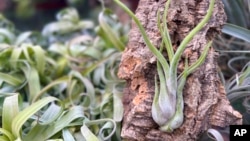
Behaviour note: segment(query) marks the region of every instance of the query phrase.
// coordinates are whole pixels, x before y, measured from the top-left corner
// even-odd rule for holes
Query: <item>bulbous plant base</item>
[[[118,74],[120,78],[127,80],[127,85],[124,91],[123,103],[125,108],[122,129],[122,137],[126,140],[135,140],[142,141],[146,140],[169,141],[197,140],[201,133],[214,126],[223,128],[233,124],[242,124],[242,118],[241,114],[232,108],[226,96],[225,90],[218,76],[217,55],[213,49],[210,49],[205,62],[192,74],[188,78],[183,92],[184,100],[184,122],[182,126],[170,133],[160,131],[158,125],[152,120],[151,109],[154,93],[154,78],[156,73],[156,59],[146,46],[136,25],[132,22],[132,28],[129,35],[129,41],[126,49],[123,54]],[[178,46],[179,44],[187,34],[203,17],[206,13],[209,4],[209,0],[202,0],[198,1],[192,0],[187,1],[183,0],[173,0],[170,7],[167,15],[168,27],[172,41],[173,46]],[[179,64],[179,70],[183,71],[184,65],[184,57],[188,58],[189,65],[197,60],[208,41],[214,38],[220,31],[226,19],[221,0],[216,0],[214,11],[209,23],[196,35],[184,51],[183,58]],[[155,46],[159,47],[161,42],[161,37],[157,27],[157,21],[156,14],[158,10],[163,11],[166,0],[141,0],[136,11],[136,15],[144,26],[151,41]]]

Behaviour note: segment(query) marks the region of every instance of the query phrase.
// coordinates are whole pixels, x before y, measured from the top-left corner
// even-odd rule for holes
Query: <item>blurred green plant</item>
[[[13,1],[15,5],[15,12],[17,16],[21,18],[25,18],[33,16],[36,12],[36,4],[42,3],[46,3],[46,5],[49,5],[51,1],[47,0],[13,0]],[[87,0],[65,0],[66,3],[70,6],[76,6],[80,4],[82,4]],[[57,1],[58,3],[60,2],[58,1]],[[56,3],[51,3],[54,4]]]
[[[250,14],[249,5],[249,1],[247,0],[238,0],[234,1],[230,0],[222,0],[223,2],[225,11],[228,18],[228,20],[227,22],[244,28],[248,28],[250,24],[250,20],[248,15]]]
[[[250,21],[249,17],[250,13],[249,0],[239,0],[235,1],[229,0],[223,0],[224,8],[228,18],[227,23],[223,26],[222,31],[223,34],[219,36],[214,42],[214,47],[220,54],[219,65],[221,70],[220,74],[221,78],[226,90],[227,96],[233,107],[239,111],[243,116],[243,124],[250,124],[249,98],[249,70],[250,72],[249,65],[249,60],[250,58],[248,54],[249,52],[249,41],[250,33],[249,29],[250,25]],[[217,140],[227,140],[229,135],[229,128],[225,131],[210,129],[208,132]],[[221,138],[224,133],[227,136],[223,136],[224,139]]]
[[[233,106],[244,114],[243,109],[239,109],[239,105],[244,104],[244,99],[247,99],[247,94],[249,79],[249,70],[248,66],[250,57],[246,54],[249,53],[249,44],[250,30],[247,29],[250,27],[249,18],[250,11],[249,6],[249,1],[242,0],[236,1],[222,0],[225,6],[225,10],[228,17],[228,23],[223,27],[222,31],[225,35],[220,36],[216,42],[216,47],[218,51],[220,51],[221,55],[228,58],[227,65],[228,70],[224,71],[221,76],[223,83],[224,83],[229,100],[232,102]],[[227,72],[229,71],[233,72],[230,79],[227,78]],[[244,107],[246,108],[246,106],[242,106]]]
[[[80,20],[79,14],[77,13],[76,9],[72,8],[62,9],[56,16],[57,20],[58,21],[50,23],[45,26],[42,31],[42,35],[45,37],[48,37],[50,43],[51,42],[59,41],[63,42],[68,39],[75,37],[82,34],[82,32],[86,31],[87,29],[91,29],[94,27],[94,23],[91,21],[84,20]]]
[[[121,99],[123,86],[124,82],[118,79],[116,75],[121,55],[126,39],[122,37],[126,34],[126,30],[123,26],[119,25],[115,29],[107,28],[111,24],[116,25],[110,13],[102,14],[103,17],[107,16],[110,17],[104,20],[100,18],[100,25],[95,27],[92,21],[80,20],[77,11],[72,8],[68,8],[59,12],[57,16],[57,22],[50,23],[45,26],[42,33],[27,31],[29,32],[18,33],[13,24],[0,15],[0,99],[1,119],[0,140],[10,141],[17,140],[63,140],[67,141],[82,140],[121,140],[120,135],[120,123],[122,119],[123,111],[123,107]],[[115,34],[117,39],[123,38],[123,40],[119,40],[122,46],[117,47],[116,41],[102,33],[103,31]],[[106,26],[101,26],[101,24],[106,24]],[[100,30],[93,29],[98,27]]]
[[[18,17],[20,17],[24,18],[32,16],[35,12],[35,7],[34,5],[36,1],[28,0],[14,0],[15,3],[16,1],[17,7],[16,5],[15,13],[16,13]]]

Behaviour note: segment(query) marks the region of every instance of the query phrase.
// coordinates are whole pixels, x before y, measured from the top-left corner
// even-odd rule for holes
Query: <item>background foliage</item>
[[[97,26],[92,20],[81,20],[76,8],[67,8],[61,10],[56,16],[56,20],[45,25],[40,32],[27,31],[21,32],[15,28],[15,25],[3,16],[0,17],[0,74],[1,126],[0,131],[2,134],[0,140],[10,141],[17,140],[63,140],[68,141],[81,140],[120,140],[120,122],[122,119],[123,108],[121,100],[122,94],[122,90],[124,82],[118,79],[116,75],[121,53],[127,40],[126,35],[128,27],[120,25],[116,17],[110,10],[103,8],[99,15]]]

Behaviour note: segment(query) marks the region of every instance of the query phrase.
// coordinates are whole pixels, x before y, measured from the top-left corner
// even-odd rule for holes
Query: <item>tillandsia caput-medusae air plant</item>
[[[215,0],[211,0],[209,6],[207,13],[203,19],[199,22],[195,28],[193,28],[183,40],[175,52],[174,53],[171,41],[167,26],[167,20],[166,22],[167,13],[171,0],[168,0],[165,5],[165,8],[163,13],[163,17],[160,16],[160,12],[158,10],[157,17],[157,25],[162,37],[162,44],[159,50],[151,43],[147,35],[145,30],[140,22],[136,16],[123,4],[118,0],[113,0],[129,15],[130,15],[138,27],[147,46],[157,59],[157,71],[159,79],[159,87],[155,77],[155,95],[153,100],[152,109],[152,116],[155,122],[160,126],[160,130],[168,132],[172,132],[173,130],[178,128],[182,125],[184,117],[183,112],[184,107],[183,94],[182,96],[183,90],[187,77],[203,63],[206,57],[212,42],[211,40],[205,47],[203,52],[196,62],[189,66],[188,65],[187,59],[185,59],[185,68],[183,72],[178,75],[177,72],[177,68],[182,54],[187,45],[192,39],[204,26],[209,20],[212,14],[214,6]],[[167,52],[168,60],[162,55],[162,50],[164,46]]]

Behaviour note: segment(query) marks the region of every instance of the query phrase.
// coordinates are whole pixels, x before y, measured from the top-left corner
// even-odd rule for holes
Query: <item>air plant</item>
[[[167,51],[168,59],[166,60],[163,55],[150,41],[142,25],[136,16],[123,4],[118,0],[113,0],[129,15],[130,15],[138,27],[147,46],[150,50],[157,58],[157,68],[158,76],[160,80],[160,85],[159,90],[156,82],[155,85],[155,94],[152,106],[152,116],[154,120],[160,127],[161,131],[171,132],[175,129],[181,126],[183,122],[183,98],[182,94],[186,79],[188,76],[190,74],[200,66],[204,61],[211,45],[212,41],[207,44],[203,52],[196,62],[190,66],[186,66],[183,72],[179,76],[177,73],[177,67],[180,60],[182,54],[187,45],[192,39],[205,25],[209,20],[212,14],[215,0],[211,0],[209,5],[208,12],[198,25],[191,31],[188,34],[183,40],[175,53],[174,53],[169,33],[168,32],[166,19],[165,19],[169,5],[170,5],[170,0],[167,1],[165,7],[163,18],[163,23],[160,25],[161,19],[159,12],[157,13],[158,27],[160,32],[163,40],[163,44]],[[184,64],[188,64],[187,62]]]
[[[62,10],[57,16],[58,21],[45,26],[43,33],[30,31],[19,34],[11,23],[3,17],[0,18],[0,100],[4,104],[0,104],[2,120],[0,130],[0,140],[10,141],[19,140],[49,140],[53,141],[62,140],[68,141],[83,140],[112,140],[110,139],[120,140],[120,123],[122,119],[123,111],[122,103],[121,99],[122,95],[123,82],[117,78],[116,74],[121,54],[118,47],[112,42],[107,43],[109,37],[103,39],[99,32],[94,35],[90,34],[84,34],[80,31],[91,28],[94,32],[94,26],[92,22],[88,21],[80,20],[76,10],[71,8]],[[107,26],[100,27],[108,33],[110,28],[106,29],[111,19],[104,19],[110,13],[104,13],[99,20]],[[75,23],[76,27],[68,26],[62,27],[60,22]],[[120,37],[119,30],[112,30],[119,40]],[[53,42],[48,42],[41,44],[40,40],[44,41],[48,40]],[[125,40],[121,40],[122,44],[124,44]]]

